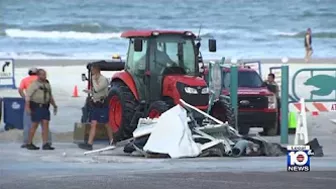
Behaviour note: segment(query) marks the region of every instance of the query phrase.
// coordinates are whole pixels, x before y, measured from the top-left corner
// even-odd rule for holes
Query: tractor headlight
[[[185,87],[184,89],[186,93],[193,94],[198,94],[197,90],[193,88],[189,87]]]
[[[209,94],[209,89],[210,88],[206,87],[202,89],[201,93],[204,94]]]
[[[185,35],[188,36],[192,36],[192,33],[190,32],[185,32]]]
[[[276,109],[277,107],[277,100],[275,95],[271,95],[273,96],[268,96],[268,109]]]

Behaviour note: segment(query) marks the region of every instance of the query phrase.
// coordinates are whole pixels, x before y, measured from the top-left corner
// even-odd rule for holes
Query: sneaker
[[[56,149],[49,144],[49,143],[47,143],[43,145],[42,149],[45,150],[52,150]]]
[[[38,150],[41,149],[33,144],[27,144],[26,147],[28,150]]]
[[[90,151],[93,150],[93,146],[91,144],[85,143],[81,143],[83,144],[78,144],[78,147],[82,149]]]
[[[21,148],[26,148],[27,146],[27,144],[23,144],[22,143]]]

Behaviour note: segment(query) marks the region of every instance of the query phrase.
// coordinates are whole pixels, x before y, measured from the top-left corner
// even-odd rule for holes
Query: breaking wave
[[[120,38],[122,31],[133,28],[126,28],[122,29],[118,28],[118,31],[114,32],[97,32],[101,26],[100,24],[95,25],[91,25],[84,31],[78,28],[72,28],[72,30],[66,31],[61,31],[66,28],[69,29],[68,25],[64,24],[62,28],[60,25],[54,26],[50,25],[48,26],[44,26],[38,27],[43,30],[23,29],[18,29],[14,28],[8,29],[3,30],[0,34],[12,38],[29,38],[52,39],[65,39],[88,40],[98,40],[115,39]],[[206,38],[210,38],[216,36],[225,36],[228,34],[233,34],[237,32],[229,30],[222,30],[202,29],[200,35],[200,36]],[[198,29],[191,29],[191,31],[198,35]],[[187,29],[173,29],[176,30],[189,30]]]
[[[38,51],[31,51],[11,52],[1,52],[0,50],[0,57],[10,57],[16,59],[100,59],[110,59],[112,55],[113,54],[117,53],[119,54],[118,52],[105,52],[105,51],[94,53],[57,53]],[[120,55],[124,60],[125,58],[125,54],[121,54]]]
[[[104,33],[94,33],[86,32],[66,31],[45,31],[31,30],[11,29],[6,29],[5,31],[5,35],[12,38],[37,38],[58,39],[68,39],[89,40],[104,40],[108,39],[119,38],[121,34],[120,32]]]

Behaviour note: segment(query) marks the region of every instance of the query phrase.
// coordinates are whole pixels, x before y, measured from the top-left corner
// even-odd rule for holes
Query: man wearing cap
[[[30,68],[28,72],[28,76],[22,79],[18,90],[19,93],[22,98],[25,98],[26,96],[25,94],[28,88],[31,84],[33,81],[37,80],[37,73],[38,69],[36,68]],[[25,148],[28,142],[28,138],[29,132],[31,125],[31,118],[29,114],[25,111],[24,114],[24,123],[23,127],[24,131],[23,134],[24,138],[23,145],[20,147]],[[49,132],[49,137],[48,142],[51,143],[52,139],[51,140],[51,135]]]
[[[50,105],[52,105],[54,109],[54,115],[58,114],[57,113],[57,106],[53,97],[51,85],[47,79],[47,75],[45,70],[39,69],[37,73],[37,80],[33,81],[29,87],[26,92],[25,104],[25,108],[26,112],[30,114],[32,123],[29,133],[28,142],[26,148],[29,150],[36,150],[41,149],[33,144],[33,138],[37,128],[40,123],[42,126],[42,135],[43,143],[42,150],[54,150],[55,148],[51,146],[51,145],[48,141],[49,134],[50,134],[49,130],[50,114]]]
[[[96,128],[98,124],[99,123],[103,123],[105,127],[109,138],[110,144],[110,145],[114,145],[112,133],[112,131],[108,123],[109,119],[108,111],[109,112],[107,99],[108,93],[108,85],[109,87],[108,79],[101,74],[101,70],[99,66],[97,65],[92,65],[91,67],[92,79],[92,88],[89,90],[84,90],[84,92],[91,94],[90,105],[92,109],[90,118],[91,124],[89,135],[89,139],[88,139],[87,143],[79,144],[78,147],[87,150],[92,150],[93,148],[93,144],[94,138],[96,134]]]

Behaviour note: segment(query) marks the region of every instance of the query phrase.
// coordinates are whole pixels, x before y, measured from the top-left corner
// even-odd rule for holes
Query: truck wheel
[[[170,106],[164,101],[156,101],[154,102],[150,105],[150,106],[146,115],[150,118],[151,118],[151,119],[160,117],[161,114],[168,110],[169,110]]]
[[[279,130],[279,125],[278,123],[280,122],[276,121],[273,126],[274,127],[268,128],[263,128],[264,132],[267,136],[276,136],[278,134]]]
[[[250,127],[246,126],[244,127],[240,127],[239,130],[239,134],[242,135],[248,135],[250,130]]]
[[[114,140],[118,141],[127,139],[133,137],[133,132],[136,128],[130,124],[131,122],[137,106],[138,106],[138,102],[135,98],[128,86],[121,82],[112,82],[111,90],[109,92],[109,124],[112,129],[114,137]]]

